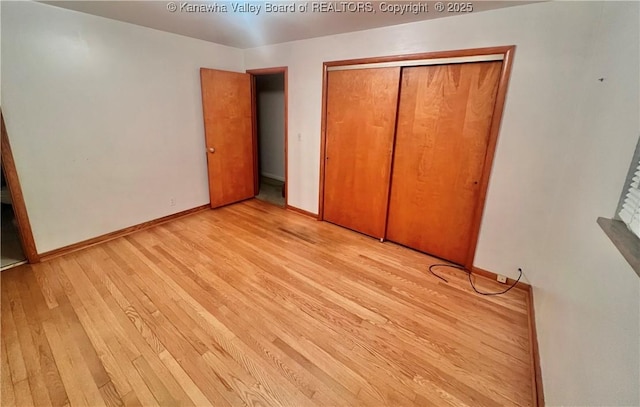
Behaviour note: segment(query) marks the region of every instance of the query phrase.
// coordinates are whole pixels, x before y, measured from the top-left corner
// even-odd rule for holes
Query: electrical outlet
[[[169,204],[170,202],[170,206],[173,206],[171,207],[175,206],[176,203],[174,198],[171,198]]]
[[[507,280],[507,277],[503,275],[498,274],[497,277],[497,281],[501,283],[506,284]]]

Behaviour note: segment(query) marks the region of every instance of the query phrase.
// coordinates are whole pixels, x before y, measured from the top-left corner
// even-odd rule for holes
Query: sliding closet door
[[[467,257],[474,214],[479,199],[480,183],[486,153],[502,61],[403,68],[387,231],[387,239],[462,265]]]
[[[400,67],[391,68],[328,71],[326,122],[325,176],[324,193],[324,220],[379,238],[384,238],[390,178],[390,171],[397,106],[400,74]]]

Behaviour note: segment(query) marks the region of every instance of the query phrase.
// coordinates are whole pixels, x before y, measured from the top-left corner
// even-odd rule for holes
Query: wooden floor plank
[[[12,310],[15,305],[11,302],[9,293],[10,289],[7,283],[7,279],[3,278],[1,301],[2,319],[1,317],[2,339],[5,346],[6,352],[11,378],[13,384],[23,381],[27,379],[27,371],[19,339],[18,338],[18,332],[15,323]]]
[[[39,327],[34,325],[30,325],[27,319],[20,295],[18,275],[14,273],[12,278],[5,281],[8,291],[10,301],[12,305],[13,317],[19,339],[28,377],[29,385],[33,401],[37,406],[52,406],[49,394],[41,369],[39,354],[38,350],[34,343],[32,332],[35,333]],[[33,315],[32,311],[29,315]]]
[[[170,353],[165,350],[159,356],[163,363],[187,394],[195,406],[213,406],[212,402],[208,399],[202,391],[194,382]]]
[[[14,389],[15,393],[16,405],[19,406],[34,406],[35,404],[33,399],[29,381],[26,379],[15,384],[15,388]]]
[[[123,407],[124,403],[119,393],[116,388],[112,382],[108,382],[102,386],[99,390],[107,406],[108,407]]]
[[[51,405],[55,407],[60,407],[64,405],[68,402],[68,397],[56,364],[47,338],[42,325],[42,322],[50,317],[49,304],[40,288],[39,282],[34,272],[33,268],[27,267],[18,279],[18,284],[23,307],[35,348],[37,352],[37,358],[39,366],[39,371],[46,387]]]
[[[47,306],[51,309],[57,307],[58,303],[56,297],[56,290],[60,290],[52,284],[49,280],[48,275],[50,268],[49,263],[41,263],[39,264],[35,264],[31,266],[31,270],[36,278],[38,288],[40,289],[42,295],[46,302]]]
[[[14,386],[11,379],[11,373],[8,362],[7,357],[7,353],[4,340],[2,341],[0,351],[0,381],[1,385],[0,396],[0,405],[8,407],[12,407],[16,406],[16,403],[14,390]]]
[[[164,384],[158,377],[156,373],[149,365],[144,356],[140,356],[132,362],[149,388],[160,406],[178,406],[180,404],[169,391]]]
[[[448,405],[455,406],[533,405],[530,358],[527,293],[517,288],[502,296],[486,297],[477,295],[470,288],[467,275],[456,269],[437,269],[448,284],[428,274],[428,267],[439,260],[391,243],[385,243],[327,223],[321,222],[253,200],[219,209],[197,213],[39,264],[18,267],[1,274],[2,326],[1,339],[2,405],[141,406],[153,405],[216,406],[324,406],[329,405],[400,406]],[[504,289],[498,283],[476,277],[478,287],[488,291]]]
[[[84,328],[80,322],[74,308],[69,304],[65,304],[59,308],[64,316],[69,328],[69,332],[72,335],[75,345],[82,355],[84,362],[88,368],[95,384],[99,389],[111,381],[109,376],[106,371],[102,362],[98,356],[95,346],[91,341]]]
[[[90,375],[88,371],[78,374],[71,357],[68,353],[67,345],[72,347],[72,344],[67,344],[57,329],[66,330],[66,323],[59,318],[52,317],[52,319],[43,321],[43,328],[48,340],[55,359],[56,365],[58,369],[71,405],[88,405],[89,401],[83,390],[83,383],[86,377]],[[86,376],[82,374],[86,372]]]

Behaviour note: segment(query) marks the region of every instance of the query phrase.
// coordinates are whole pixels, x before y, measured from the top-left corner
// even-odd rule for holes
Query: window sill
[[[640,239],[627,229],[626,225],[622,221],[599,217],[597,222],[616,247],[631,266],[640,278]]]

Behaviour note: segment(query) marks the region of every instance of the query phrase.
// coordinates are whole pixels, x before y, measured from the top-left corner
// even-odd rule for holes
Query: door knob
[[[208,151],[209,153],[213,153],[215,152],[215,148],[211,147],[209,149],[208,147]]]

